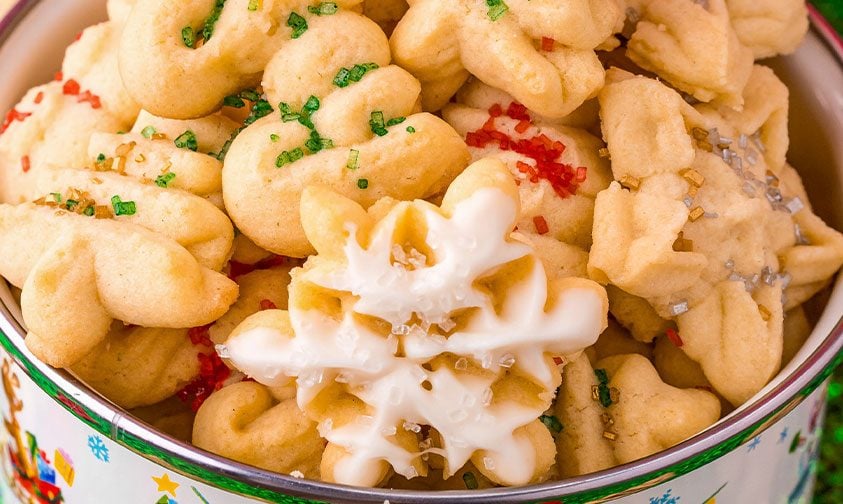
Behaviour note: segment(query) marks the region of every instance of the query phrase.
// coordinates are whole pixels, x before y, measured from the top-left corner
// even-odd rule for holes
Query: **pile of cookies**
[[[109,20],[79,33],[54,81],[34,88],[5,116],[0,137],[0,272],[19,297],[30,351],[49,365],[69,369],[110,400],[171,435],[232,459],[293,476],[354,485],[437,490],[523,485],[584,474],[649,456],[699,433],[750,399],[778,373],[812,331],[803,304],[825,288],[843,263],[843,237],[813,213],[798,173],[787,161],[788,90],[770,69],[754,60],[793,52],[807,30],[806,6],[795,0],[364,0],[108,0]]]

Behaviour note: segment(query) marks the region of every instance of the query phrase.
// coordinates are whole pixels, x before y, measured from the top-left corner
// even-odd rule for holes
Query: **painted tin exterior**
[[[524,488],[483,491],[425,493],[360,489],[300,480],[255,469],[208,454],[153,431],[94,394],[68,374],[39,363],[25,350],[14,304],[7,298],[0,307],[0,343],[7,355],[3,357],[4,396],[0,398],[7,443],[0,457],[5,476],[1,502],[216,503],[264,502],[299,503],[322,502],[484,502],[607,502],[660,504],[734,502],[809,502],[825,394],[823,383],[841,358],[843,324],[833,320],[827,336],[782,383],[714,428],[664,452],[636,462],[591,475]],[[43,4],[37,0],[23,0],[0,23],[0,45],[28,10]],[[843,61],[843,48],[814,14],[816,30]],[[843,289],[838,285],[835,295],[843,301]]]

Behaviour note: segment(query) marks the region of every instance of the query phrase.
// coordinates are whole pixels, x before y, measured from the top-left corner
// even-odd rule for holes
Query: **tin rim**
[[[442,503],[458,501],[463,503],[514,502],[545,501],[556,504],[561,497],[567,503],[603,501],[646,489],[688,473],[730,452],[788,413],[823,382],[843,360],[843,317],[835,323],[834,327],[818,347],[780,384],[743,409],[711,428],[669,449],[639,460],[587,475],[532,486],[483,490],[429,492],[360,488],[299,479],[259,469],[218,456],[167,436],[129,415],[65,371],[53,369],[34,358],[25,347],[23,340],[24,331],[4,301],[0,303],[0,345],[39,387],[78,419],[109,438],[139,455],[185,476],[201,480],[235,494],[269,501],[310,503],[324,500],[350,502],[409,502]],[[843,40],[817,9],[808,5],[812,26],[843,67]],[[4,42],[25,16],[40,0],[20,0],[0,20],[0,46]],[[843,289],[843,282],[838,282],[837,289]]]

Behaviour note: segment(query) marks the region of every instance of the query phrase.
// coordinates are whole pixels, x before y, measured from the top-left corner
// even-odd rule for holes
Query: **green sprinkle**
[[[289,151],[284,151],[277,157],[276,162],[276,167],[280,168],[288,164],[296,161],[304,157],[304,151],[300,148],[296,148]]]
[[[598,397],[599,401],[603,407],[608,407],[613,404],[609,387],[605,384],[601,383],[598,387]]]
[[[358,150],[352,149],[349,153],[349,157],[347,163],[347,168],[351,170],[355,170],[358,168],[359,158],[359,154],[360,154]]]
[[[260,94],[256,90],[252,89],[247,89],[240,92],[239,97],[250,101],[255,102],[260,99]]]
[[[291,12],[286,23],[288,27],[292,28],[291,38],[296,39],[300,37],[300,36],[307,31],[308,27],[307,21],[300,15],[295,12]]]
[[[190,26],[186,26],[181,30],[181,34],[183,42],[185,46],[192,49],[195,48],[196,40],[196,35],[194,29]]]
[[[608,380],[608,375],[605,369],[596,369],[595,368],[594,373],[600,383],[604,385],[608,383],[609,379]]]
[[[111,201],[114,212],[116,216],[126,215],[128,216],[135,215],[136,211],[136,206],[135,202],[131,201],[123,202],[119,196],[116,195],[112,197]]]
[[[276,134],[271,134],[270,136],[270,140],[273,142],[278,142],[280,138],[280,136]]]
[[[95,210],[93,206],[86,207],[83,213],[87,216],[93,216],[95,212]]]
[[[167,188],[172,180],[176,178],[176,174],[169,171],[168,173],[158,176],[155,181],[156,185],[163,188]]]
[[[363,77],[367,73],[372,70],[379,68],[379,66],[375,63],[364,63],[362,64],[357,64],[350,70],[349,75],[349,79],[354,82],[359,82]]]
[[[181,149],[188,149],[195,152],[198,150],[198,145],[196,137],[194,131],[188,130],[174,140],[175,146]]]
[[[837,382],[832,382],[828,388],[828,393],[830,400],[835,400],[843,394],[843,383]]]
[[[260,3],[261,0],[250,0],[248,6],[248,10],[251,11],[257,11],[259,7]]]
[[[496,21],[502,17],[508,10],[507,4],[502,0],[486,0],[486,3],[489,8],[487,15],[492,21]]]
[[[53,192],[55,193],[50,193],[56,203],[61,203],[62,201],[62,197],[60,193],[57,193]]]
[[[333,2],[320,2],[319,6],[309,6],[308,11],[319,16],[335,14],[338,10],[338,5]]]
[[[465,472],[463,475],[463,480],[465,485],[467,489],[472,490],[478,489],[479,487],[477,480],[475,476],[472,472]]]
[[[388,132],[385,127],[384,115],[382,111],[375,111],[371,113],[369,124],[371,131],[375,134],[379,136],[385,136]]]
[[[342,67],[337,73],[333,81],[334,85],[341,88],[347,87],[349,83],[349,78],[350,72],[348,68]]]
[[[253,123],[259,119],[271,114],[274,110],[267,100],[259,99],[254,102],[253,106],[249,115],[244,122],[244,126],[247,126]]]
[[[106,158],[106,157],[103,153],[99,153],[96,159],[96,163],[99,164],[105,162]]]
[[[397,117],[391,119],[386,122],[386,126],[389,127],[399,124],[405,121],[407,117]]]
[[[229,107],[238,108],[244,108],[245,104],[244,100],[239,96],[235,95],[226,96],[223,101],[223,105]]]
[[[156,128],[150,125],[150,126],[145,127],[141,132],[142,136],[147,139],[151,139],[153,135],[157,133],[157,132]]]
[[[561,432],[563,428],[563,426],[556,416],[548,415],[540,415],[539,419],[552,433],[557,434]]]
[[[303,109],[313,112],[317,111],[320,107],[320,103],[319,99],[315,96],[311,95],[308,99],[306,103],[304,104]]]
[[[65,203],[65,205],[67,209],[72,211],[79,203],[77,200],[68,199]]]
[[[289,104],[283,102],[279,104],[279,109],[283,122],[290,122],[299,120],[302,115],[293,111]]]
[[[411,134],[415,133],[416,131],[416,129],[412,126],[408,126],[406,129],[407,132]]]
[[[202,31],[203,37],[206,42],[210,40],[214,32],[216,22],[218,21],[225,4],[226,0],[215,0],[214,8],[208,18],[206,18]]]
[[[310,134],[310,138],[305,143],[305,147],[312,153],[316,153],[324,149],[328,149],[333,147],[333,141],[327,138],[322,138],[316,130],[312,130]]]
[[[364,190],[368,188],[369,187],[369,183],[368,179],[362,178],[361,178],[357,180],[357,185],[359,189]]]

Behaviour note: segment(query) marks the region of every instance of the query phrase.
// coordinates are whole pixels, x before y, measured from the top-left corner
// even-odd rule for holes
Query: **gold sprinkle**
[[[146,162],[145,161],[146,159],[144,155],[141,153],[135,158],[135,162],[140,163]]]
[[[758,309],[760,313],[762,318],[765,322],[770,320],[772,316],[772,314],[766,306],[762,305],[758,305]]]
[[[684,238],[684,234],[681,230],[678,236],[673,245],[673,250],[677,252],[689,252],[693,251],[693,240],[689,240]]]
[[[704,209],[698,206],[691,209],[691,210],[689,214],[689,221],[694,222],[703,217],[705,213]]]
[[[108,219],[112,218],[111,208],[107,206],[101,205],[96,205],[94,211],[95,209],[94,217],[97,219]]]
[[[628,175],[626,175],[619,180],[619,181],[622,186],[629,189],[633,190],[637,190],[640,186],[640,181],[638,178]]]
[[[692,130],[692,135],[694,139],[699,140],[706,140],[708,137],[708,131],[702,128],[698,127],[694,127]]]
[[[617,437],[617,434],[610,431],[604,431],[603,433],[603,437],[611,441],[615,441]]]
[[[619,402],[619,398],[620,392],[617,388],[613,387],[612,386],[609,390],[609,392],[610,398],[613,404],[617,403]]]
[[[711,143],[705,140],[701,140],[697,142],[697,147],[708,152],[712,152],[713,151],[713,147]]]
[[[150,138],[153,140],[159,140],[166,139],[167,137],[165,134],[161,133],[153,133]]]
[[[702,186],[705,180],[704,176],[697,171],[691,168],[680,171],[680,175],[691,184],[698,188]]]
[[[592,388],[592,399],[596,401],[599,400],[599,388],[597,385],[593,385]]]
[[[614,421],[612,417],[609,413],[605,412],[601,414],[601,418],[604,424],[608,426],[614,425]]]
[[[94,165],[94,171],[109,171],[112,169],[114,158],[107,158],[101,162],[97,161]]]
[[[599,157],[607,159],[611,158],[608,148],[599,148],[598,153]]]
[[[688,191],[688,196],[692,198],[695,198],[698,192],[698,188],[696,186],[692,185],[690,185]]]
[[[99,185],[103,183],[103,182],[100,178],[96,177],[93,177],[91,180],[94,184]]]
[[[132,141],[133,142],[126,143],[119,145],[115,151],[116,156],[120,157],[125,156],[131,152],[134,148],[136,146],[136,142]]]

